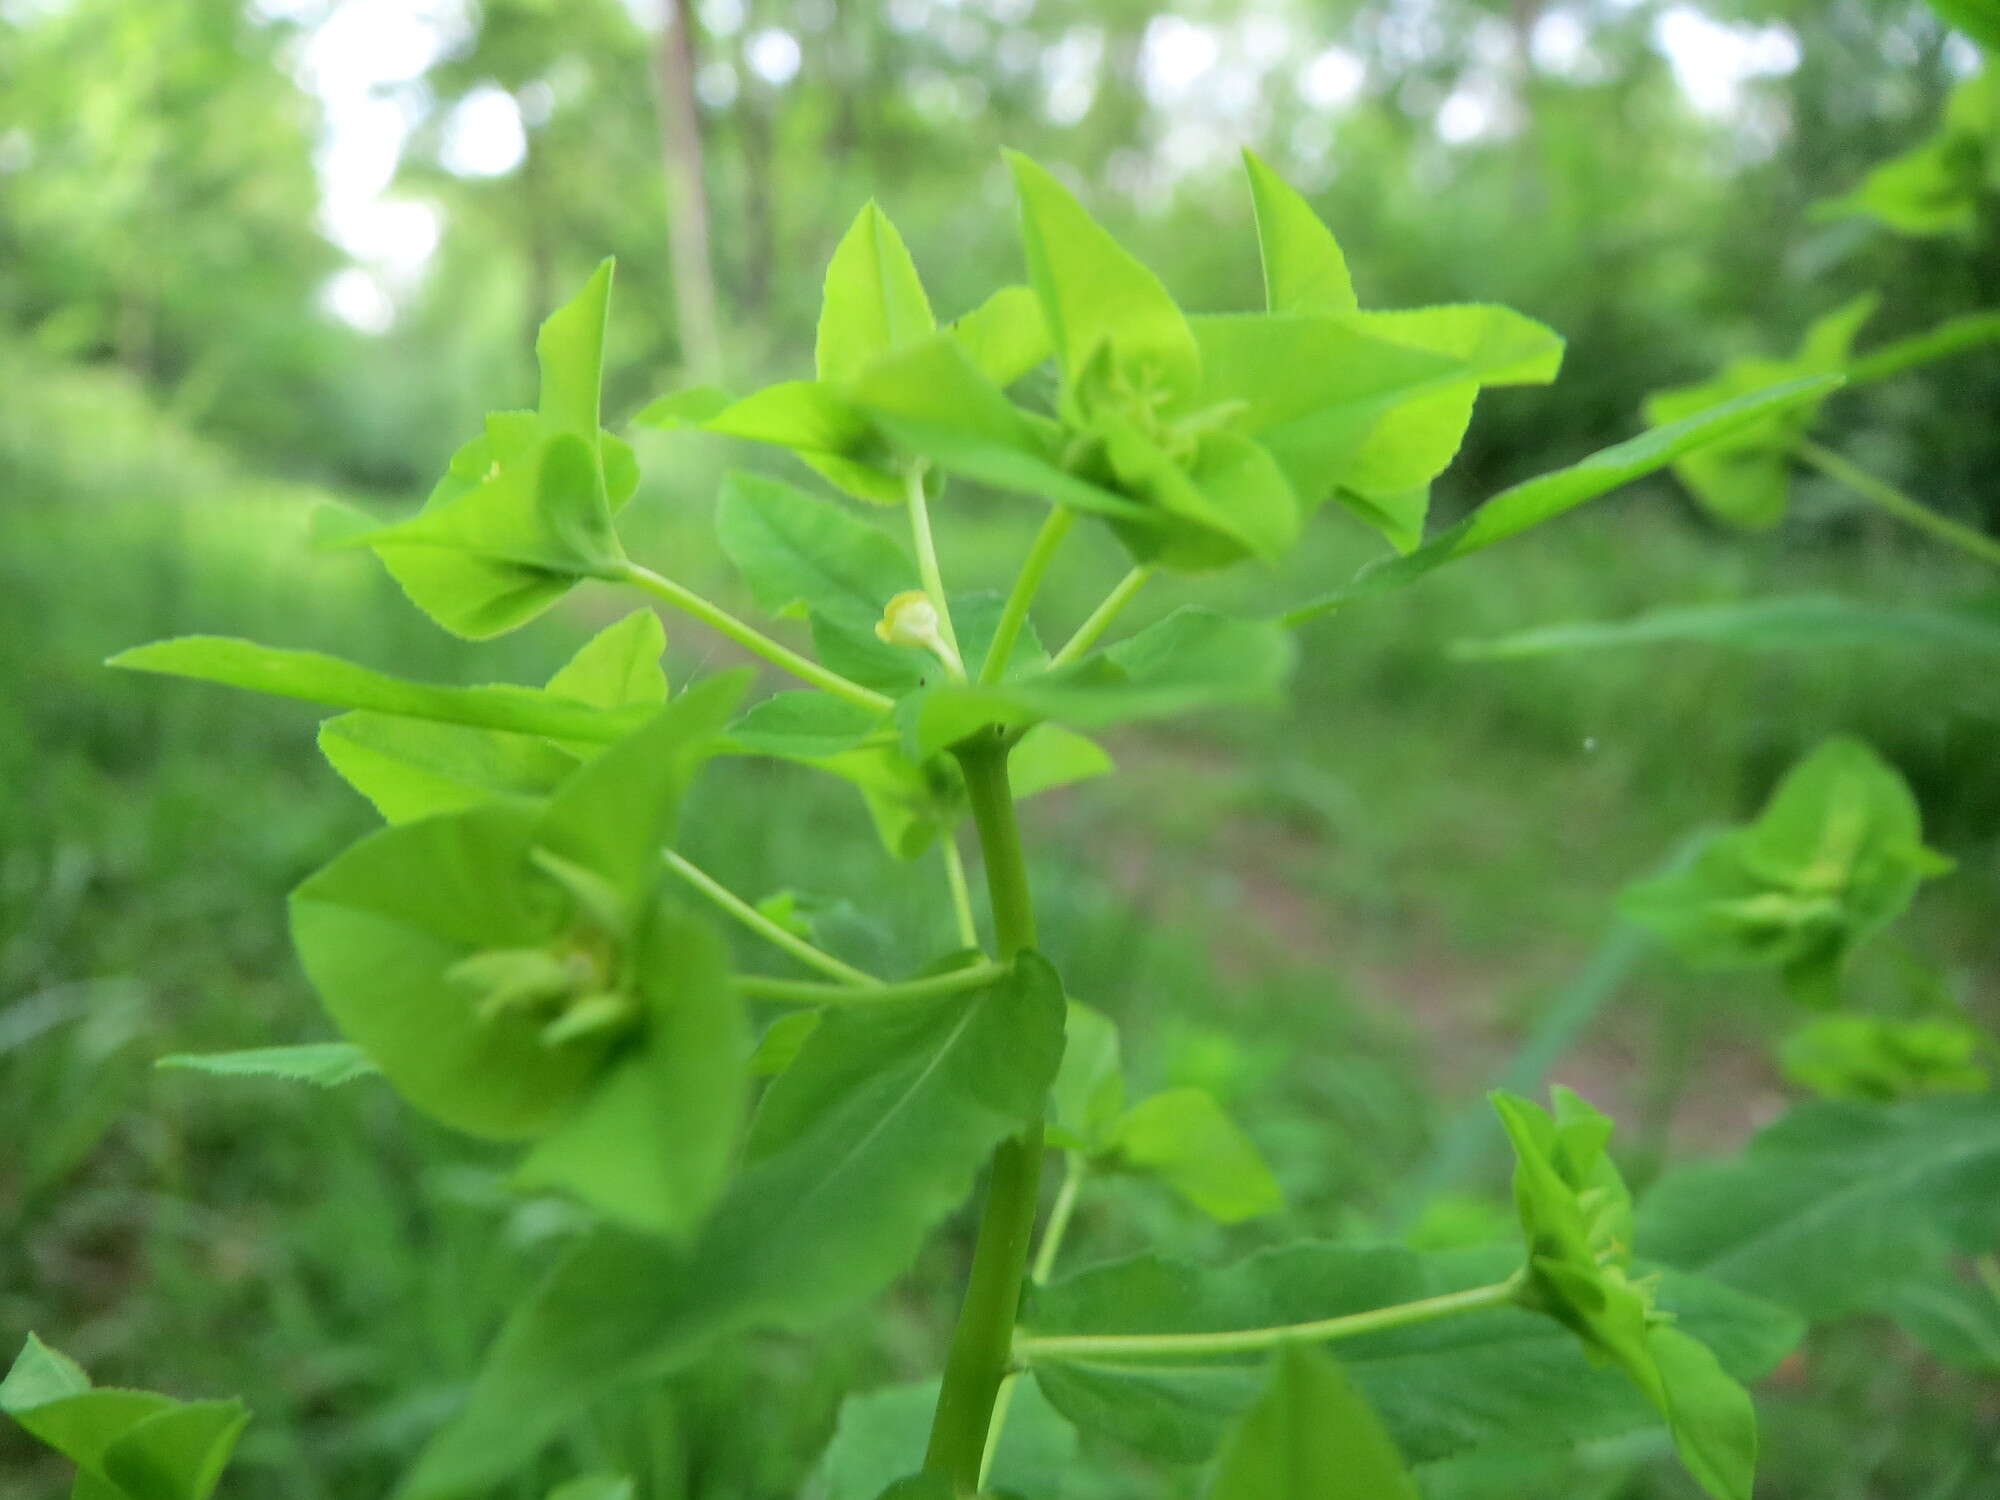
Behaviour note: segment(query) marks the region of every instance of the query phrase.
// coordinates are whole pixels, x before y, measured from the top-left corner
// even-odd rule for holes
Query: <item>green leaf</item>
[[[386,821],[394,823],[470,807],[499,798],[544,796],[578,765],[575,758],[538,737],[358,710],[323,722],[318,732],[317,745],[335,771],[374,805]]]
[[[728,406],[705,423],[708,430],[786,447],[805,463],[848,494],[871,503],[894,505],[905,503],[905,475],[887,465],[890,457],[862,413],[846,396],[820,381],[792,381],[770,386]]]
[[[81,1367],[31,1334],[0,1388],[0,1408],[37,1439],[70,1459],[79,1469],[75,1494],[99,1500],[209,1500],[249,1414],[239,1400],[183,1402],[149,1392],[92,1387]]]
[[[522,1012],[480,1018],[475,995],[447,975],[478,951],[528,948],[555,940],[562,921],[527,875],[538,820],[532,808],[491,802],[472,809],[388,827],[360,841],[298,887],[291,899],[292,933],[306,972],[340,1030],[376,1061],[392,1084],[418,1108],[469,1134],[518,1139],[541,1134],[561,1119],[602,1064],[601,1048],[543,1046],[540,1021]]]
[[[1100,346],[1110,345],[1112,361],[1124,367],[1147,369],[1167,392],[1190,396],[1199,384],[1200,358],[1188,322],[1156,276],[1115,242],[1048,171],[1020,153],[1007,153],[1021,207],[1021,230],[1030,276],[1067,380],[1073,383]]]
[[[1533,628],[1486,640],[1454,642],[1451,653],[1462,660],[1518,659],[1660,643],[1699,643],[1755,651],[1818,651],[1882,646],[1909,649],[1931,648],[2000,655],[2000,618],[1988,609],[1956,608],[1939,609],[1886,604],[1831,595],[1799,595],[1663,608],[1621,620],[1565,623]]]
[[[512,630],[543,613],[583,578],[616,578],[625,558],[612,524],[612,506],[598,447],[593,440],[565,431],[536,444],[525,457],[494,460],[490,475],[469,483],[447,476],[417,515],[363,537],[414,603],[448,631],[467,638],[482,639]]]
[[[766,477],[739,472],[726,478],[717,509],[718,535],[725,553],[740,572],[760,607],[773,615],[814,613],[847,625],[872,627],[890,598],[919,584],[913,562],[889,536],[828,501]]]
[[[740,1131],[747,1094],[748,1033],[721,940],[708,924],[662,906],[641,939],[634,966],[646,1014],[640,1038],[571,1114],[538,1141],[515,1174],[520,1187],[558,1187],[621,1223],[655,1234],[684,1238],[701,1221],[721,1189]]]
[[[185,1070],[223,1076],[274,1077],[332,1087],[379,1073],[379,1069],[360,1048],[350,1043],[318,1043],[259,1048],[208,1054],[175,1053],[159,1058],[154,1065],[159,1068]]]
[[[1442,565],[1508,539],[1663,466],[1706,443],[1800,405],[1816,401],[1841,384],[1840,376],[1819,374],[1732,399],[1597,452],[1575,464],[1518,484],[1496,495],[1473,514],[1409,554],[1374,563],[1343,588],[1291,610],[1282,618],[1289,625],[1301,624],[1356,602],[1407,587]]]
[[[539,690],[513,685],[451,687],[421,683],[379,672],[317,652],[275,648],[229,637],[185,636],[128,649],[107,660],[114,667],[193,679],[335,706],[562,739],[607,742],[621,738],[650,717],[642,708],[608,710]]]
[[[712,384],[701,384],[654,398],[631,419],[637,425],[670,431],[686,427],[705,427],[738,399],[727,390]]]
[[[1520,1305],[1548,1315],[1575,1333],[1593,1358],[1615,1365],[1667,1420],[1682,1464],[1716,1500],[1750,1500],[1757,1444],[1755,1415],[1749,1396],[1722,1368],[1707,1346],[1678,1329],[1653,1307],[1653,1283],[1629,1275],[1634,1220],[1629,1193],[1605,1150],[1613,1124],[1572,1091],[1557,1087],[1552,1115],[1526,1099],[1496,1091],[1491,1099],[1515,1149],[1514,1195],[1528,1254],[1514,1297]]]
[[[1037,955],[1025,954],[1011,975],[986,990],[939,1000],[830,1008],[767,1090],[751,1129],[744,1166],[687,1252],[608,1231],[586,1240],[512,1317],[459,1418],[433,1441],[402,1493],[409,1497],[461,1494],[505,1476],[598,1397],[623,1384],[684,1367],[719,1337],[752,1328],[804,1329],[878,1290],[903,1271],[932,1226],[961,1200],[967,1182],[993,1146],[1037,1117],[1061,1050],[1062,994],[1056,975]]]
[[[816,370],[820,380],[839,384],[855,378],[876,361],[933,333],[936,323],[914,265],[899,234],[874,201],[870,199],[842,239],[827,269],[816,343]]]
[[[1026,492],[1076,509],[1144,521],[1147,514],[1143,506],[1068,470],[1061,461],[1061,432],[1014,406],[975,363],[960,341],[945,333],[877,364],[850,386],[851,397],[872,423],[901,447],[933,461],[951,473],[1000,489]]]
[[[1282,1209],[1282,1192],[1258,1149],[1207,1091],[1190,1086],[1166,1091],[1139,1102],[1112,1127],[1106,1147],[1120,1168],[1159,1178],[1192,1205],[1219,1222],[1233,1223]]]
[[[941,1382],[935,1379],[886,1387],[848,1396],[841,1406],[833,1437],[820,1459],[805,1492],[810,1500],[870,1500],[921,1463]],[[987,1482],[990,1489],[1015,1492],[1039,1500],[1058,1500],[1077,1459],[1076,1431],[1051,1408],[1032,1381],[1022,1381],[1015,1387]]]
[[[550,431],[571,433],[586,440],[595,440],[600,430],[599,399],[613,262],[608,258],[601,262],[580,293],[545,319],[537,334],[535,349],[541,377],[540,414]]]
[[[536,832],[538,845],[602,876],[633,900],[642,900],[660,883],[660,849],[673,841],[677,806],[690,781],[716,747],[716,741],[748,684],[748,668],[716,675],[683,692],[644,726],[581,767],[555,792]]]
[[[1982,200],[1991,190],[1992,162],[2000,148],[1994,129],[1995,71],[1990,65],[1984,72],[1960,82],[1948,99],[1939,129],[1913,148],[1875,166],[1850,193],[1813,205],[1816,218],[1855,214],[1871,217],[1898,233],[1916,236],[1952,234],[1970,236],[1977,230]],[[2000,7],[1987,0],[1930,0],[1941,15],[1992,50],[2000,49]]]
[[[1375,1411],[1333,1357],[1308,1347],[1287,1346],[1275,1354],[1266,1388],[1225,1439],[1218,1467],[1206,1493],[1210,1500],[1301,1500],[1308,1496],[1332,1500],[1418,1500],[1418,1489]]]
[[[781,691],[760,702],[728,728],[727,745],[746,752],[809,762],[839,754],[856,746],[884,724],[883,714],[826,693],[807,690]]]
[[[1642,1202],[1638,1228],[1649,1254],[1821,1320],[1869,1309],[1901,1281],[1933,1264],[1941,1246],[1988,1251],[2000,1236],[2000,1195],[1991,1190],[2000,1168],[2000,1095],[1924,1097],[1895,1104],[1814,1102],[1798,1106],[1758,1135],[1738,1159],[1679,1167],[1661,1178]]]
[[[1986,1375],[2000,1374],[2000,1284],[1984,1272],[1970,1280],[1948,1265],[1940,1265],[1904,1279],[1884,1297],[1879,1308],[1934,1357],[1958,1369]]]
[[[1049,719],[1087,728],[1225,705],[1275,701],[1291,668],[1295,655],[1283,632],[1268,622],[1245,620],[1194,607],[1186,607],[1102,653],[1043,675],[997,684],[937,683],[905,701],[899,710],[909,751],[920,758],[941,750],[989,724],[1026,725]]]
[[[1251,188],[1265,283],[1267,309],[1273,313],[1341,313],[1355,311],[1358,306],[1345,259],[1334,237],[1303,197],[1255,154],[1245,149],[1243,157]]]
[[[1050,790],[1110,773],[1115,767],[1109,754],[1093,740],[1056,724],[1045,723],[1028,730],[1009,756],[1009,786],[1017,802]]]
[[[1624,1379],[1591,1364],[1569,1331],[1519,1308],[1499,1308],[1340,1340],[1336,1353],[1409,1462],[1423,1464],[1480,1448],[1518,1444],[1527,1432],[1541,1445],[1564,1445],[1643,1429],[1659,1416]],[[1517,1263],[1507,1252],[1483,1250],[1424,1255],[1404,1247],[1305,1243],[1262,1252],[1222,1269],[1202,1269],[1148,1255],[1097,1266],[1039,1290],[1025,1322],[1035,1335],[1198,1332],[1280,1325],[1354,1313],[1493,1283]],[[1033,1371],[1054,1406],[1072,1421],[1164,1458],[1193,1463],[1213,1454],[1231,1420],[1256,1400],[1260,1369],[1254,1355],[1175,1360],[1171,1365],[1108,1359],[1052,1359],[1037,1355]],[[1745,1380],[1765,1373],[1798,1341],[1799,1321],[1771,1305],[1696,1277],[1668,1274],[1659,1283],[1658,1302],[1688,1332],[1715,1348],[1726,1371]]]
[[[1619,909],[1654,933],[1690,965],[1709,970],[1777,968],[1805,999],[1831,1000],[1831,987],[1853,950],[1904,912],[1922,881],[1951,869],[1950,862],[1922,845],[1919,807],[1900,775],[1861,741],[1836,736],[1787,773],[1754,823],[1709,837],[1688,865],[1626,888]]]
[[[800,1009],[786,1012],[771,1023],[760,1037],[748,1063],[749,1072],[755,1077],[767,1077],[783,1072],[796,1058],[806,1039],[819,1024],[820,1011],[812,1009]]]
[[[1105,1014],[1079,1002],[1070,1001],[1067,1008],[1066,1043],[1060,1067],[1049,1096],[1049,1121],[1052,1144],[1093,1153],[1100,1149],[1124,1108],[1124,1091],[1117,1026]]]
[[[600,748],[592,742],[564,739],[559,746],[543,737],[415,720],[374,712],[353,712],[328,721],[319,728],[318,746],[336,771],[374,804],[387,821],[396,822],[472,806],[495,797],[548,795],[576,766],[577,758]],[[548,694],[611,711],[664,703],[668,685],[659,660],[665,644],[663,628],[651,611],[638,610],[594,636],[548,681]]]
[[[636,705],[660,705],[667,701],[669,687],[662,661],[667,644],[664,627],[654,611],[641,608],[628,614],[591,637],[545,684],[549,693],[611,711]]]
[[[1035,292],[1028,286],[1010,285],[999,288],[981,304],[948,325],[948,332],[987,381],[997,387],[1006,387],[1053,355],[1053,344]]]
[[[1790,454],[1812,423],[1820,403],[1833,387],[1820,389],[1816,398],[1787,404],[1755,422],[1737,425],[1711,442],[1675,457],[1675,473],[1701,504],[1720,519],[1747,529],[1768,529],[1782,518],[1788,501]],[[1797,354],[1787,361],[1754,356],[1733,362],[1708,381],[1653,393],[1644,405],[1646,420],[1654,425],[1675,424],[1715,405],[1780,382],[1844,372],[1854,334],[1875,308],[1878,299],[1872,294],[1854,299],[1809,326]]]
[[[1866,1015],[1837,1014],[1813,1018],[1787,1036],[1780,1050],[1780,1067],[1787,1080],[1823,1098],[1890,1101],[1929,1094],[1979,1092],[1990,1086],[1990,1074],[1980,1060],[1991,1044],[1979,1030],[1961,1021],[1945,1019],[1896,1020]]]
[[[360,841],[298,887],[291,899],[292,930],[304,967],[338,1026],[415,1106],[470,1134],[526,1139],[554,1129],[600,1073],[617,1036],[586,1036],[554,1045],[542,1001],[582,1001],[598,990],[619,990],[628,921],[645,912],[662,877],[658,848],[671,838],[675,804],[742,688],[742,674],[729,674],[689,690],[636,732],[570,776],[545,808],[526,802],[495,802],[385,828]],[[534,1003],[499,1003],[495,992],[510,989]],[[475,980],[490,987],[483,1002]]]

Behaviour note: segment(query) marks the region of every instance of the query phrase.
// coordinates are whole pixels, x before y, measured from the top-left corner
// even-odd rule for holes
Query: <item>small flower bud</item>
[[[898,594],[888,601],[882,617],[875,625],[875,634],[886,643],[929,650],[956,673],[963,673],[957,654],[943,636],[938,611],[929,596],[923,590],[910,590]]]

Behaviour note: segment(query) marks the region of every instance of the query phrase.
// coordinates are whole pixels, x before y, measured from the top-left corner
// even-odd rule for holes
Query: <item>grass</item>
[[[483,1344],[577,1216],[507,1190],[500,1159],[424,1125],[373,1083],[322,1093],[153,1072],[159,1054],[300,1040],[327,1034],[283,936],[282,892],[373,819],[316,760],[309,708],[101,671],[102,656],[132,642],[193,629],[245,634],[450,680],[540,680],[593,623],[630,604],[590,592],[545,625],[475,647],[443,639],[367,563],[303,550],[304,490],[245,474],[111,380],[12,367],[0,427],[0,781],[8,790],[0,873],[0,1085],[16,1149],[0,1155],[0,1335],[35,1328],[104,1378],[197,1395],[244,1391],[258,1414],[227,1492],[243,1499],[379,1495],[476,1366]],[[1953,561],[1839,518],[1752,543],[1711,534],[1655,486],[1311,632],[1293,713],[1255,712],[1114,740],[1125,775],[1033,804],[1027,821],[1046,937],[1074,991],[1120,1019],[1136,1084],[1212,1087],[1268,1151],[1291,1201],[1282,1223],[1216,1230],[1134,1183],[1111,1183],[1079,1213],[1069,1264],[1158,1244],[1219,1258],[1283,1234],[1365,1231],[1602,939],[1611,891],[1655,863],[1693,826],[1744,816],[1785,763],[1836,729],[1867,734],[1914,778],[1938,843],[1961,858],[1961,873],[1924,896],[1909,933],[1993,1019],[2000,687],[1947,658],[1873,653],[1752,657],[1699,648],[1500,665],[1453,662],[1450,643],[1537,622],[1791,589],[1922,600],[1971,593],[1982,580]],[[598,1462],[632,1468],[651,1500],[758,1500],[796,1492],[845,1391],[933,1370],[967,1241],[958,1224],[894,1294],[813,1340],[758,1340],[621,1405],[517,1493]],[[1980,1471],[1939,1457],[1993,1452],[2000,1412],[1878,1327],[1822,1334],[1769,1392],[1768,1496],[1972,1500]],[[1681,1150],[1726,1148],[1781,1096],[1765,1057],[1788,1013],[1763,985],[1701,985],[1645,962],[1556,1070],[1619,1112],[1644,1167]],[[783,767],[736,763],[706,782],[690,852],[746,894],[797,884],[870,904],[834,934],[852,958],[894,969],[950,944],[936,858],[889,866],[852,794]],[[727,594],[705,535],[718,448],[654,448],[638,554]],[[1433,1476],[1445,1497],[1683,1495],[1649,1439],[1585,1451],[1562,1476],[1489,1462]],[[953,586],[993,586],[1036,518],[1030,506],[985,501],[942,513]],[[1359,531],[1330,517],[1291,574],[1205,581],[1196,595],[1251,606],[1299,596],[1369,555]],[[1082,616],[1121,567],[1109,544],[1082,536],[1049,579],[1050,634]],[[1090,1444],[1068,1492],[1080,1500],[1157,1500],[1189,1485]],[[1499,1179],[1478,1159],[1416,1231],[1435,1242],[1478,1236],[1496,1220]],[[53,1498],[63,1481],[10,1431],[0,1434],[0,1500]],[[669,620],[675,680],[727,656],[692,624]],[[1136,623],[1186,596],[1166,585],[1134,606]]]

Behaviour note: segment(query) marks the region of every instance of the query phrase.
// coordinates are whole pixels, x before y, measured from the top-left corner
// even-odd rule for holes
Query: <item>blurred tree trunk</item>
[[[767,310],[775,257],[775,182],[774,117],[778,104],[776,98],[767,101],[750,97],[752,90],[743,91],[738,116],[744,173],[744,234],[746,242],[742,272],[741,307],[755,318]]]
[[[654,57],[659,91],[659,120],[668,211],[668,243],[683,360],[691,373],[702,379],[720,375],[721,357],[719,319],[703,165],[701,125],[695,90],[695,20],[691,0],[665,0],[665,21]]]

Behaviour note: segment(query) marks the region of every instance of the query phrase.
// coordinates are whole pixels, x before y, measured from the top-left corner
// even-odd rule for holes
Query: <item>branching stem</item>
[[[916,548],[920,579],[937,615],[939,630],[950,651],[950,659],[946,663],[960,678],[964,675],[963,660],[943,583],[928,513],[928,505],[924,487],[925,465],[911,466],[906,479],[906,494],[913,541]]]
[[[1833,451],[1809,440],[1799,442],[1796,452],[1802,460],[1864,497],[1879,509],[1986,563],[2000,566],[2000,541],[1938,512]]]
[[[1003,966],[988,962],[941,974],[905,981],[874,983],[863,986],[792,980],[745,974],[736,976],[736,986],[745,996],[788,1004],[809,1005],[835,1004],[848,1005],[943,997],[990,985],[1007,971]]]
[[[638,564],[627,562],[618,576],[621,580],[698,619],[755,654],[812,685],[865,708],[886,714],[894,707],[893,700],[819,664],[775,640],[683,585]]]
[[[1265,1351],[1295,1342],[1328,1342],[1416,1324],[1442,1317],[1508,1305],[1516,1294],[1513,1280],[1412,1302],[1298,1324],[1207,1333],[1174,1334],[1017,1336],[1013,1345],[1016,1358],[1031,1364],[1037,1360],[1127,1360],[1139,1363]]]
[[[1151,566],[1141,565],[1133,568],[1115,587],[1052,658],[1052,666],[1063,666],[1077,659],[1092,647],[1153,573]]]
[[[1064,506],[1056,506],[1051,510],[1035,536],[1017,579],[1006,600],[992,641],[979,673],[979,682],[989,684],[1000,681],[1027,617],[1030,607],[1051,561],[1075,519],[1075,512]]]
[[[757,910],[676,851],[670,849],[662,852],[666,863],[689,884],[740,923],[807,966],[812,967],[849,986],[882,987],[884,982],[820,949]]]

